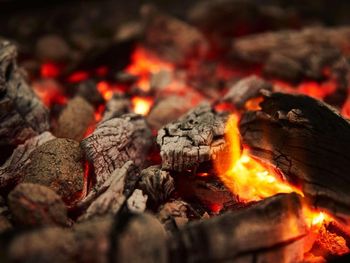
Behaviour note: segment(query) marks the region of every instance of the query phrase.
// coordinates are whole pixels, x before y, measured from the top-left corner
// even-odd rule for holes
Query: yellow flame
[[[147,115],[148,114],[153,103],[153,101],[151,98],[143,97],[133,97],[132,100],[133,111],[138,114],[145,115]]]

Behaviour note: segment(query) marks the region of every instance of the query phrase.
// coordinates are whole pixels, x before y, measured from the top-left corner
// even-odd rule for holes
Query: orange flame
[[[138,114],[145,115],[147,115],[149,112],[153,103],[153,101],[151,98],[147,97],[133,97],[132,99],[132,103],[133,111]]]
[[[295,192],[302,196],[304,196],[301,190],[290,184],[273,171],[264,166],[249,155],[249,149],[243,149],[241,152],[241,146],[238,125],[238,117],[233,114],[230,117],[226,125],[225,137],[228,144],[228,150],[226,156],[216,159],[214,164],[219,177],[222,181],[234,194],[238,195],[239,199],[244,202],[255,201],[261,200],[279,193],[288,193]],[[329,216],[322,212],[314,211],[306,206],[304,213],[305,221],[309,228],[317,231],[325,222],[330,220]]]
[[[126,68],[126,72],[139,77],[139,78],[136,84],[141,90],[146,92],[150,90],[150,78],[152,74],[159,72],[162,70],[173,70],[173,65],[169,63],[162,61],[158,58],[145,50],[145,49],[141,47],[137,47],[133,53],[131,60],[131,64]]]

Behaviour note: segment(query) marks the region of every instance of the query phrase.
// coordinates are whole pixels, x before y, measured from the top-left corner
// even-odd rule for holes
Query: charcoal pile
[[[53,17],[41,29],[42,19],[35,7],[24,5],[21,12],[14,11],[10,0],[4,7],[11,17],[0,38],[0,261],[9,263],[52,262],[104,263],[111,262],[235,262],[244,263],[263,262],[304,263],[347,262],[350,254],[350,178],[350,92],[350,25],[338,7],[326,13],[328,0],[315,5],[296,2],[294,6],[280,1],[268,1],[266,5],[254,0],[217,0],[180,3],[140,5],[132,2],[121,5],[112,1],[90,1],[82,6],[80,1],[40,6]],[[337,15],[333,25],[328,24],[328,17]],[[68,21],[61,27],[56,26],[63,20]],[[90,21],[99,21],[95,28]]]

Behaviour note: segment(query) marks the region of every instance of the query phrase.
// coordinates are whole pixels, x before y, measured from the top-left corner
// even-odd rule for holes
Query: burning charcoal
[[[128,161],[120,168],[115,170],[110,176],[104,183],[103,185],[97,185],[88,195],[81,203],[80,206],[83,206],[91,203],[84,215],[79,220],[84,220],[89,219],[93,217],[98,216],[109,214],[116,214],[132,193],[134,191],[135,185],[140,176],[138,171],[134,164],[130,161]]]
[[[65,202],[69,202],[73,200],[80,191],[82,191],[84,174],[83,169],[83,155],[78,142],[68,139],[53,139],[39,146],[31,153],[30,158],[31,162],[26,171],[26,175],[23,182],[35,183],[47,186],[59,194]]]
[[[142,166],[152,143],[151,131],[149,129],[143,117],[135,114],[125,114],[118,118],[114,118],[100,123],[93,133],[82,141],[81,145],[89,161],[91,161],[94,166],[97,181],[96,186],[97,188],[101,187],[110,176],[115,169],[120,168],[128,161],[132,160],[138,167]]]
[[[81,141],[90,124],[92,124],[94,117],[94,110],[92,106],[85,100],[81,97],[78,96],[69,101],[67,105],[59,116],[57,126],[54,133],[57,137],[63,138],[67,138],[72,139],[77,141]]]
[[[171,170],[180,171],[197,167],[201,163],[213,159],[217,153],[223,149],[225,145],[225,142],[223,138],[225,127],[225,120],[226,118],[216,113],[207,103],[192,110],[176,122],[164,126],[158,133],[157,142],[161,146],[162,168]]]
[[[66,229],[55,227],[47,227],[16,236],[9,246],[8,251],[8,262],[32,262],[43,263],[50,262],[54,263],[71,262],[77,262],[75,261],[77,254],[77,245],[73,233]]]
[[[131,107],[131,103],[129,98],[123,94],[121,94],[115,93],[111,99],[107,102],[105,111],[103,117],[102,122],[118,117],[119,117],[124,114],[132,112]]]
[[[100,104],[101,104],[104,102],[103,98],[100,93],[97,89],[97,86],[95,82],[91,80],[87,80],[79,84],[76,92],[76,96],[79,96],[83,98],[92,105],[97,106]]]
[[[120,231],[115,244],[112,248],[113,253],[112,262],[159,262],[163,263],[168,262],[167,256],[166,239],[166,233],[160,222],[154,217],[146,213],[141,214],[132,215],[122,220],[118,220],[115,229]]]
[[[189,205],[185,202],[177,200],[166,203],[162,206],[159,211],[157,215],[157,217],[167,231],[171,233],[175,233],[180,228],[187,224],[188,220],[189,220],[187,214],[188,209]]]
[[[148,197],[148,196],[143,194],[142,190],[138,189],[136,189],[128,199],[126,203],[128,210],[129,211],[133,213],[140,213],[144,212],[146,208],[146,204]]]
[[[15,60],[17,53],[15,46],[7,41],[2,41],[0,44],[0,123],[0,141],[1,149],[9,145],[15,146],[26,141],[26,140],[39,134],[49,129],[48,116],[48,111],[27,84],[20,71],[18,68]]]
[[[18,146],[14,151],[11,156],[0,168],[0,189],[3,189],[12,187],[18,182],[22,180],[25,175],[27,171],[27,167],[29,166],[31,157],[31,153],[38,147],[43,144],[56,138],[49,132],[45,132],[37,136],[27,140],[24,144]]]
[[[176,235],[169,241],[170,251],[170,256],[173,262],[201,262],[205,261],[216,262],[223,261],[246,262],[287,262],[292,263],[297,262],[301,262],[303,258],[303,253],[304,237],[307,233],[307,229],[302,212],[301,201],[297,194],[294,193],[290,194],[282,194],[263,200],[255,205],[235,213],[226,213],[220,216],[210,219],[192,223],[187,225]]]
[[[239,109],[243,109],[247,101],[251,99],[256,97],[261,96],[260,91],[264,89],[271,91],[273,86],[268,82],[254,75],[243,79],[234,84],[230,89],[224,96],[223,101],[232,103],[236,107]]]
[[[204,37],[197,29],[186,23],[178,19],[163,13],[151,6],[144,6],[143,10],[143,15],[146,23],[145,30],[144,42],[147,47],[161,57],[174,63],[181,63],[185,62],[187,58],[195,56],[201,58],[208,52],[208,43]]]
[[[66,42],[63,38],[57,35],[48,35],[41,37],[36,44],[36,53],[38,58],[44,61],[50,61],[61,62],[66,60],[70,58],[71,56],[71,52],[70,48]]]
[[[159,130],[163,126],[171,122],[176,120],[191,109],[193,106],[189,101],[184,99],[177,96],[169,96],[161,100],[154,105],[151,110],[147,117],[147,121],[153,129]]]
[[[163,170],[158,166],[151,166],[141,171],[141,178],[138,183],[138,187],[143,191],[143,193],[147,194],[149,201],[153,207],[156,207],[168,200],[171,195],[175,189],[174,188],[174,179],[170,176],[169,172]]]
[[[33,226],[44,225],[58,225],[65,226],[69,225],[69,221],[67,217],[67,209],[61,198],[53,191],[47,187],[35,184],[24,183],[19,185],[8,195],[9,205],[15,222],[21,225]]]
[[[240,123],[240,130],[244,145],[249,146],[252,155],[277,167],[291,183],[296,183],[302,187],[303,192],[315,207],[328,210],[334,215],[346,221],[350,221],[350,210],[349,181],[346,176],[350,168],[349,164],[350,140],[349,142],[350,126],[349,122],[341,117],[336,111],[325,104],[310,97],[299,95],[291,95],[279,93],[266,93],[263,101],[260,105],[262,110],[245,113]]]

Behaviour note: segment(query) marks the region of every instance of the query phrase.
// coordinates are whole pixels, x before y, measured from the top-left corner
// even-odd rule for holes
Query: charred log
[[[107,121],[102,122],[90,136],[84,139],[81,143],[81,145],[86,154],[89,161],[91,161],[94,166],[96,177],[96,187],[101,187],[111,175],[114,170],[123,166],[127,161],[132,160],[138,168],[143,165],[149,149],[152,143],[151,132],[142,116],[134,114],[125,114],[118,118],[114,118]]]
[[[163,127],[158,133],[157,142],[161,146],[162,168],[164,169],[181,171],[194,168],[203,162],[213,159],[217,153],[223,149],[225,143],[223,138],[225,127],[225,117],[216,113],[209,105],[205,104],[197,107],[189,112],[178,120]]]
[[[235,213],[228,213],[211,219],[193,223],[186,226],[176,235],[171,239],[169,244],[170,248],[171,262],[193,262],[214,261],[255,262],[294,262],[301,262],[303,258],[303,238],[307,233],[307,228],[304,221],[301,206],[301,201],[297,194],[281,194],[264,200],[248,208]],[[287,225],[294,225],[289,229]]]
[[[250,147],[252,155],[277,167],[290,182],[301,186],[304,194],[308,197],[315,207],[328,210],[334,215],[348,221],[350,217],[350,199],[349,192],[350,182],[347,175],[350,168],[349,163],[350,142],[349,138],[350,132],[350,123],[327,105],[310,97],[298,95],[290,95],[279,93],[265,94],[264,100],[261,104],[261,110],[244,114],[240,123],[240,130],[244,144]]]
[[[0,44],[0,112],[0,148],[10,145],[14,146],[23,143],[28,139],[37,135],[49,129],[48,115],[48,111],[30,88],[26,82],[21,71],[17,66],[16,61],[17,52],[15,46],[7,41],[2,41]]]
[[[114,93],[113,97],[106,103],[106,108],[103,117],[102,122],[107,121],[114,118],[122,116],[124,114],[130,113],[132,111],[131,108],[131,103],[129,99],[125,95],[121,94]]]

